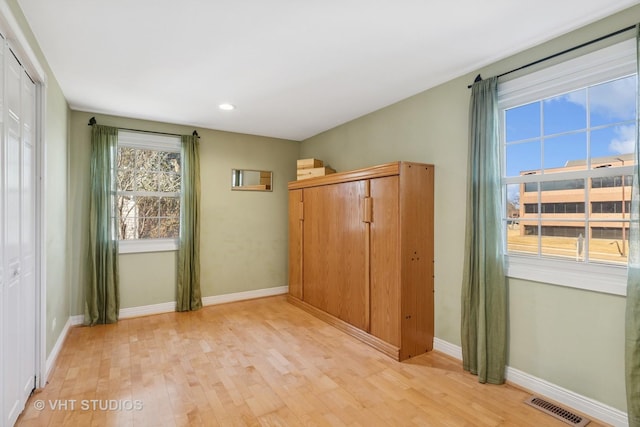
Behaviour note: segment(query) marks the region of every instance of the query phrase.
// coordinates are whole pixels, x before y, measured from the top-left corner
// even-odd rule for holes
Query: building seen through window
[[[507,244],[509,252],[538,253],[539,248],[544,255],[585,259],[584,248],[578,248],[578,238],[589,238],[589,254],[591,260],[618,263],[626,263],[631,189],[632,180],[630,174],[617,176],[597,177],[518,184],[517,197],[511,197],[509,202],[512,206],[507,234]],[[626,154],[615,157],[605,157],[592,160],[592,164],[601,164],[611,168],[631,165],[634,163],[633,154]],[[563,167],[546,170],[547,174],[556,173],[586,171],[586,161],[570,161]],[[522,171],[522,175],[530,175],[532,171]]]
[[[636,128],[636,75],[628,75],[607,80],[503,110],[506,212],[505,212],[507,253],[567,259],[580,261],[626,265],[628,248],[630,201],[631,197]]]

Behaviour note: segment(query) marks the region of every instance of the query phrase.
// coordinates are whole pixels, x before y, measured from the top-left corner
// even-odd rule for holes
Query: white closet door
[[[6,156],[4,138],[4,112],[5,108],[4,95],[4,48],[0,46],[0,377],[3,377],[0,386],[0,426],[4,425],[6,418],[6,409],[8,398],[5,397],[5,373],[8,363],[5,356],[7,352],[5,343],[7,342],[7,334],[5,326],[7,323],[7,301],[5,289],[6,282],[5,249],[5,205],[4,195],[6,191],[6,173],[5,160]],[[0,42],[4,42],[1,38]]]
[[[35,206],[36,202],[35,159],[35,86],[25,71],[21,68],[21,115],[20,119],[21,129],[22,166],[21,173],[22,178],[21,187],[21,253],[20,306],[22,310],[19,316],[20,320],[18,324],[20,331],[19,345],[21,349],[19,391],[19,407],[21,413],[28,398],[35,387],[36,359],[36,267],[36,223]]]
[[[4,387],[5,419],[10,426],[18,417],[35,385],[35,178],[34,120],[35,114],[35,87],[13,55],[5,44],[4,61],[5,86],[4,107],[4,136],[6,158],[5,213],[5,273],[4,332]]]

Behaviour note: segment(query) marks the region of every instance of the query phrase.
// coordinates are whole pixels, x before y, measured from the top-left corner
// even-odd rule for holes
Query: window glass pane
[[[627,264],[629,230],[627,222],[593,222],[591,228],[591,238],[589,244],[589,260],[595,262],[603,262],[621,264]]]
[[[507,186],[506,198],[507,196],[506,205],[506,218],[518,218],[520,215],[520,184],[511,184]]]
[[[511,191],[515,191],[517,189],[518,193],[517,197],[519,204],[524,206],[525,208],[520,212],[522,217],[526,217],[529,213],[538,213],[538,209],[539,195],[538,191],[539,183],[525,183],[527,184],[515,185],[513,186],[517,188]]]
[[[135,179],[136,191],[158,191],[158,173],[154,172],[145,172],[144,170],[140,170],[136,172]]]
[[[137,215],[135,216],[142,217],[155,217],[159,216],[159,198],[155,197],[136,197],[136,203]]]
[[[518,197],[520,203],[522,208],[520,211],[520,218],[525,219],[532,219],[536,220],[539,216],[540,211],[538,187],[538,182],[533,182],[517,186],[519,191],[522,191]]]
[[[544,144],[544,163],[545,173],[554,172],[564,172],[570,170],[585,169],[585,163],[587,156],[586,132],[579,132],[581,133],[569,134],[545,139]]]
[[[158,237],[163,238],[179,238],[179,218],[161,218],[159,221],[158,233]]]
[[[635,112],[636,106],[636,101],[635,97],[636,89],[636,80],[635,76],[629,76],[624,78],[615,80],[591,87],[589,91],[590,121],[592,127],[604,125],[624,121],[634,120],[636,116]]]
[[[135,166],[136,149],[132,148],[124,147],[120,147],[118,151],[118,169],[133,169]]]
[[[508,185],[507,195],[514,205],[516,202],[519,209],[518,216],[519,220],[514,220],[508,224],[507,231],[507,250],[510,252],[523,252],[537,254],[538,248],[537,230],[538,210],[538,183],[531,183],[527,184],[516,184]],[[531,191],[525,191],[526,188]]]
[[[531,171],[539,171],[541,167],[541,158],[540,141],[534,141],[530,142],[513,144],[508,144],[506,148],[506,165],[507,177],[519,176]]]
[[[180,154],[171,152],[158,152],[158,171],[180,173]]]
[[[159,172],[157,175],[158,183],[158,190],[162,192],[178,192],[180,189],[180,176],[174,173]]]
[[[118,147],[118,168],[117,172],[118,194],[116,201],[116,213],[119,218],[118,237],[123,240],[157,238],[177,238],[179,233],[180,201],[179,194],[181,190],[180,171],[180,153],[155,150],[124,147]]]
[[[538,226],[537,221],[533,221],[520,219],[518,220],[507,221],[507,228],[506,232],[507,238],[507,250],[509,253],[513,253],[537,255],[538,251]]]
[[[158,162],[159,152],[152,150],[148,150],[139,149],[137,152],[136,164],[136,168],[140,170],[156,171],[158,167]]]
[[[589,259],[593,261],[626,264],[628,252],[629,227],[628,220],[629,220],[632,176],[614,176],[592,179],[592,184],[590,208],[590,219],[591,237],[589,251]]]
[[[535,138],[540,137],[540,102],[533,103],[510,109],[505,112],[506,124],[506,142]]]
[[[547,181],[540,183],[540,205],[534,213],[539,213],[541,218],[581,219],[585,219],[585,193],[584,189],[585,179],[573,179],[569,180]],[[525,193],[524,196],[528,202],[530,193]]]
[[[577,259],[580,255],[581,244],[584,245],[585,233],[585,228],[584,221],[569,222],[565,221],[556,221],[551,220],[547,221],[543,221],[540,228],[541,234],[541,255],[564,258]]]
[[[117,196],[117,212],[119,220],[119,227],[118,234],[120,240],[135,238],[135,203],[132,196]]]
[[[117,175],[117,183],[119,191],[133,191],[135,182],[134,181],[134,170],[118,170]]]
[[[545,100],[543,104],[543,112],[544,134],[548,135],[582,129],[586,128],[587,123],[586,120],[587,116],[586,111],[586,89],[579,90]]]
[[[159,199],[159,203],[160,209],[159,216],[164,217],[170,217],[179,218],[180,214],[180,206],[178,197],[164,197]]]
[[[632,164],[635,142],[635,125],[626,125],[612,126],[591,131],[591,146],[592,168],[601,167],[613,167],[627,165]]]
[[[138,238],[142,239],[145,238],[158,238],[158,218],[138,217]]]

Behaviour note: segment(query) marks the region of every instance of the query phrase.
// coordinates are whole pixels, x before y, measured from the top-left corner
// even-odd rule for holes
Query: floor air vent
[[[552,416],[573,426],[585,426],[591,421],[583,417],[552,403],[538,397],[532,396],[524,402]]]

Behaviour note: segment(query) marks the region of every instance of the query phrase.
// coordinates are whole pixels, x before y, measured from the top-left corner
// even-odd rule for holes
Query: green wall
[[[299,154],[299,142],[197,128],[200,138],[202,204],[201,217],[201,286],[204,297],[287,285],[287,182],[296,179],[295,165]],[[99,124],[128,128],[190,135],[194,128],[190,127],[82,112],[72,111],[70,123],[70,222],[78,231],[71,236],[72,263],[70,272],[72,287],[72,314],[83,314],[83,285],[86,281],[87,228],[90,135],[89,118],[95,115]],[[176,252],[120,254],[121,309],[175,301],[176,275]],[[272,192],[230,191],[231,168],[273,170],[274,187]]]
[[[67,146],[68,138],[68,121],[69,111],[67,103],[60,88],[54,78],[49,78],[47,89],[46,126],[45,146],[46,150],[46,240],[46,296],[47,356],[52,350],[70,315],[70,294],[71,290],[68,275],[69,259],[67,217],[69,208],[66,202],[67,198],[68,152]],[[52,77],[52,72],[47,74]]]
[[[468,133],[469,85],[478,72],[487,77],[501,73],[640,21],[640,5],[577,31],[433,88],[422,93],[301,142],[301,158],[313,157],[322,159],[340,171],[398,160],[408,160],[435,164],[435,337],[460,346],[460,304],[463,261]],[[623,366],[624,334],[624,298],[520,280],[509,280],[510,319],[509,324],[509,366],[624,411],[626,407]]]

